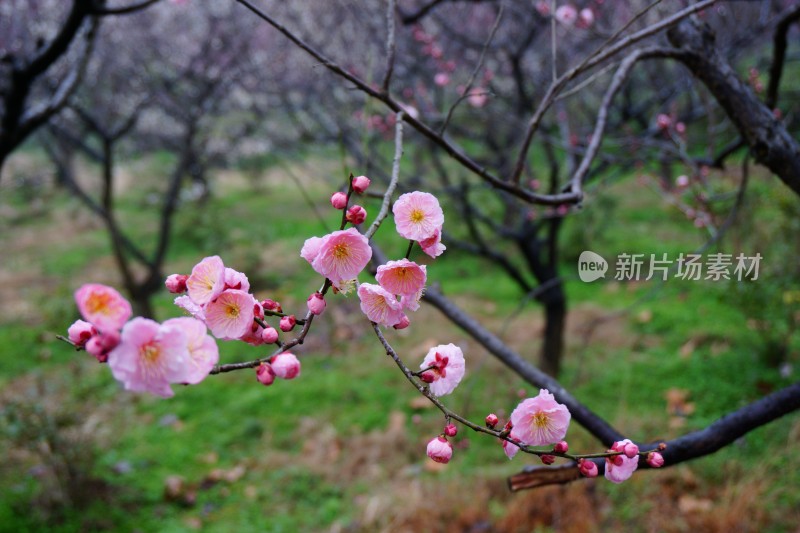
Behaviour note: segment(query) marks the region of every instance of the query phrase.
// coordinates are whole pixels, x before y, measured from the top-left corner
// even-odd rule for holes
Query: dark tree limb
[[[668,31],[668,39],[681,53],[677,58],[688,68],[695,77],[704,83],[737,128],[757,161],[771,170],[796,194],[800,195],[800,145],[789,133],[782,122],[775,118],[771,108],[759,101],[755,94],[737,75],[715,46],[715,37],[710,27],[695,20],[686,20]]]
[[[769,109],[773,109],[777,106],[779,89],[785,61],[787,42],[787,34],[790,27],[800,19],[800,5],[796,5],[789,9],[781,18],[776,27],[773,42],[773,57],[769,72],[769,82],[766,93],[765,104]]]

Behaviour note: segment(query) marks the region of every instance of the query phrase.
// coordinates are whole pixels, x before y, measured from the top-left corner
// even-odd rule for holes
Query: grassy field
[[[214,376],[165,400],[122,392],[106,368],[54,339],[78,316],[71,296],[76,287],[90,281],[118,284],[104,230],[74,199],[48,186],[32,189],[4,176],[0,189],[0,302],[0,399],[1,403],[0,530],[13,531],[488,531],[790,531],[800,520],[800,416],[794,414],[753,432],[712,456],[656,472],[647,472],[620,486],[599,479],[517,494],[508,493],[504,479],[536,460],[521,456],[508,462],[496,441],[460,430],[452,463],[442,467],[425,458],[425,443],[441,430],[442,418],[419,398],[384,353],[358,311],[357,297],[334,296],[302,351],[303,371],[300,379],[263,388],[250,371]],[[796,380],[800,342],[792,328],[797,319],[796,278],[798,201],[770,177],[753,180],[740,219],[717,248],[722,252],[764,255],[760,280],[750,284],[681,281],[622,283],[608,279],[591,284],[579,282],[574,260],[585,246],[608,258],[620,253],[691,253],[709,237],[662,199],[650,182],[631,177],[593,190],[585,209],[567,217],[562,267],[570,305],[567,353],[561,380],[574,394],[635,440],[667,439],[704,426],[726,412]],[[328,190],[315,176],[340,174],[337,165],[311,163],[291,169],[317,203],[322,219],[312,216],[296,185],[279,166],[248,177],[236,172],[219,175],[214,196],[201,209],[189,201],[178,213],[167,271],[186,272],[203,256],[219,253],[227,264],[248,274],[258,297],[280,300],[286,310],[300,312],[319,279],[298,253],[304,239],[336,226],[338,216],[327,205]],[[536,359],[543,321],[534,303],[519,309],[520,294],[514,285],[485,262],[451,250],[429,265],[429,278],[527,358]],[[535,392],[429,307],[412,315],[412,328],[387,334],[410,366],[416,366],[430,345],[453,342],[465,348],[468,377],[445,403],[477,421],[490,412],[508,415],[520,398]],[[146,248],[155,229],[152,196],[158,181],[141,178],[119,200],[123,224]],[[221,358],[227,362],[252,359],[266,352],[240,343],[221,342]],[[599,446],[575,424],[567,435],[572,450],[596,451]],[[402,254],[404,247],[388,225],[378,236],[389,254]],[[180,315],[166,290],[155,299],[160,319]],[[785,356],[775,361],[776,345],[785,347]],[[130,171],[147,176],[145,164]],[[369,201],[367,211],[377,213],[377,202]]]

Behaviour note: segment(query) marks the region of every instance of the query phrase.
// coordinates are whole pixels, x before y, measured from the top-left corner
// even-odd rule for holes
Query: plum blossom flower
[[[246,292],[238,290],[225,290],[216,299],[208,304],[205,309],[205,315],[206,323],[214,336],[221,339],[238,339],[249,332],[254,320],[254,309],[256,302],[253,296]]]
[[[405,315],[402,310],[402,306],[395,296],[376,284],[362,283],[357,290],[360,301],[360,306],[363,313],[367,316],[370,321],[390,327],[400,323]]]
[[[224,277],[225,289],[231,289],[240,290],[249,293],[250,287],[249,281],[246,275],[231,268],[226,267]]]
[[[435,258],[442,254],[446,249],[445,245],[441,244],[441,233],[440,229],[437,229],[432,236],[426,239],[419,241],[420,246],[425,254],[433,258]]]
[[[420,366],[420,370],[426,370],[425,374],[432,374],[433,380],[429,386],[432,393],[437,396],[441,396],[449,394],[457,387],[465,373],[465,362],[462,350],[457,346],[451,343],[446,345],[439,345],[430,349]]]
[[[597,466],[593,461],[581,458],[579,461],[579,470],[582,475],[588,478],[596,477],[598,474],[598,470]]]
[[[225,268],[220,256],[212,256],[205,258],[196,265],[194,267],[186,283],[189,297],[198,305],[203,306],[213,300],[222,293],[225,288]]]
[[[450,77],[447,73],[443,72],[438,72],[434,77],[434,82],[437,86],[442,87],[447,86],[450,82]]]
[[[605,478],[614,483],[621,483],[630,478],[638,467],[639,456],[635,455],[631,459],[623,453],[606,458],[605,473]],[[615,442],[610,451],[617,451],[624,452],[626,445],[634,444],[628,439],[621,441]]]
[[[175,298],[174,303],[179,307],[185,310],[195,318],[202,321],[205,321],[205,313],[202,306],[196,304],[189,296],[186,295]]]
[[[578,12],[576,8],[570,4],[566,4],[557,8],[555,12],[555,17],[557,21],[565,26],[570,27],[574,25],[578,17]]]
[[[188,353],[188,359],[186,373],[184,382],[190,384],[197,384],[207,377],[212,369],[217,363],[219,359],[219,351],[215,339],[207,334],[207,326],[199,320],[189,317],[180,317],[167,320],[162,325],[168,327],[173,326],[180,329],[186,337],[186,346]]]
[[[350,280],[354,279],[368,263],[372,255],[367,239],[354,228],[336,231],[321,238],[313,237],[306,241],[300,255],[309,262],[315,271],[329,279],[337,289],[341,288]]]
[[[130,303],[113,288],[105,285],[97,284],[85,284],[76,291],[74,296],[79,310],[84,319],[100,331],[120,330],[132,314]]]
[[[403,296],[414,297],[423,290],[427,277],[425,265],[420,265],[405,258],[397,261],[390,261],[385,264],[378,267],[376,275],[376,279],[382,288],[393,294]]]
[[[126,390],[137,392],[149,392],[166,398],[174,395],[170,385],[174,383],[183,383],[187,381],[189,354],[187,348],[187,338],[182,328],[172,325],[161,325],[152,320],[137,316],[123,327],[121,335],[121,343],[108,355],[108,364],[115,378],[123,383]]]
[[[433,237],[437,229],[441,231],[444,221],[443,212],[436,197],[429,193],[417,191],[401,195],[393,206],[393,210],[397,231],[403,237],[410,240],[420,241]]]
[[[445,464],[449,462],[452,456],[453,452],[452,446],[446,438],[442,436],[438,436],[428,443],[426,452],[429,458],[436,462]]]
[[[538,397],[525,399],[515,408],[510,417],[516,436],[523,444],[533,446],[542,446],[552,444],[563,440],[568,428],[571,416],[566,406],[557,403],[552,394],[546,389],[541,389]]]

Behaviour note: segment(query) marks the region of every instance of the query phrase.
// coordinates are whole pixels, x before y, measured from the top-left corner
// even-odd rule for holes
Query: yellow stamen
[[[423,211],[419,209],[415,209],[411,212],[410,216],[410,220],[414,223],[418,223],[422,222],[425,218],[425,215]]]

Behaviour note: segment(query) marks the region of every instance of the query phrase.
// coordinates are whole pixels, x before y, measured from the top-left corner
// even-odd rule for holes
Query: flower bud
[[[346,216],[347,221],[354,225],[358,225],[364,222],[366,218],[367,214],[366,210],[362,206],[354,205],[348,209]]]
[[[284,352],[272,357],[270,361],[274,373],[280,378],[289,380],[299,376],[301,370],[301,366],[300,362],[295,355],[289,352]]]
[[[650,452],[647,456],[647,464],[653,468],[659,468],[664,465],[664,461],[663,457],[660,453],[656,452]]]
[[[338,210],[342,210],[346,207],[347,203],[347,195],[342,192],[335,192],[330,199],[331,204],[334,208]]]
[[[357,176],[352,179],[352,184],[353,190],[358,193],[362,193],[370,186],[371,181],[368,177],[361,175],[363,176]]]
[[[638,455],[639,449],[637,445],[632,443],[624,444],[623,450],[622,450],[626,457],[632,459]]]
[[[288,315],[281,318],[279,324],[280,329],[284,332],[288,332],[292,330],[296,324],[296,319],[294,315]]]
[[[97,332],[95,328],[89,323],[79,319],[72,324],[68,329],[68,339],[77,347],[83,347]]]
[[[659,442],[658,449],[659,451],[663,451],[667,449],[667,447],[666,443],[662,443],[664,442],[660,443]]]
[[[401,319],[397,324],[393,325],[393,328],[397,330],[401,330],[406,328],[410,325],[410,321],[408,317],[404,314]]]
[[[119,334],[114,330],[96,334],[86,342],[85,348],[87,352],[96,357],[99,362],[103,363],[107,362],[108,354],[120,343],[121,339]]]
[[[554,452],[561,453],[567,453],[569,448],[567,442],[565,441],[561,441],[554,445]]]
[[[436,376],[431,372],[429,371],[425,371],[419,376],[422,381],[426,383],[431,383],[435,380]]]
[[[658,114],[656,122],[659,129],[665,130],[669,128],[671,124],[672,120],[670,116],[665,114]]]
[[[497,415],[492,413],[486,416],[485,421],[486,426],[490,428],[493,428],[498,424],[499,420],[497,416]]]
[[[175,274],[171,274],[166,278],[165,285],[167,289],[170,293],[177,294],[183,293],[187,291],[187,287],[186,283],[188,279],[188,275]]]
[[[540,459],[544,465],[551,465],[555,462],[556,458],[555,456],[547,454],[540,456]]]
[[[266,386],[270,385],[274,382],[276,375],[271,365],[267,363],[262,362],[256,369],[257,379],[259,382]]]
[[[446,436],[450,437],[454,437],[457,433],[457,428],[454,424],[450,423],[451,424],[446,425],[444,429],[444,432]]]
[[[265,299],[261,303],[265,311],[276,312],[282,312],[282,308],[279,302],[269,299]]]
[[[452,446],[443,436],[439,436],[430,441],[427,446],[427,456],[436,462],[445,464],[449,462],[452,456],[453,451]]]
[[[279,335],[276,329],[270,326],[271,327],[264,328],[261,332],[261,337],[264,343],[269,344],[275,343],[278,339]]]
[[[579,464],[579,471],[584,477],[591,478],[598,476],[598,468],[596,464],[592,461],[583,459],[580,459]]]
[[[310,312],[314,315],[318,315],[322,314],[326,307],[326,303],[322,294],[318,292],[315,292],[308,297],[307,302],[307,306]]]

